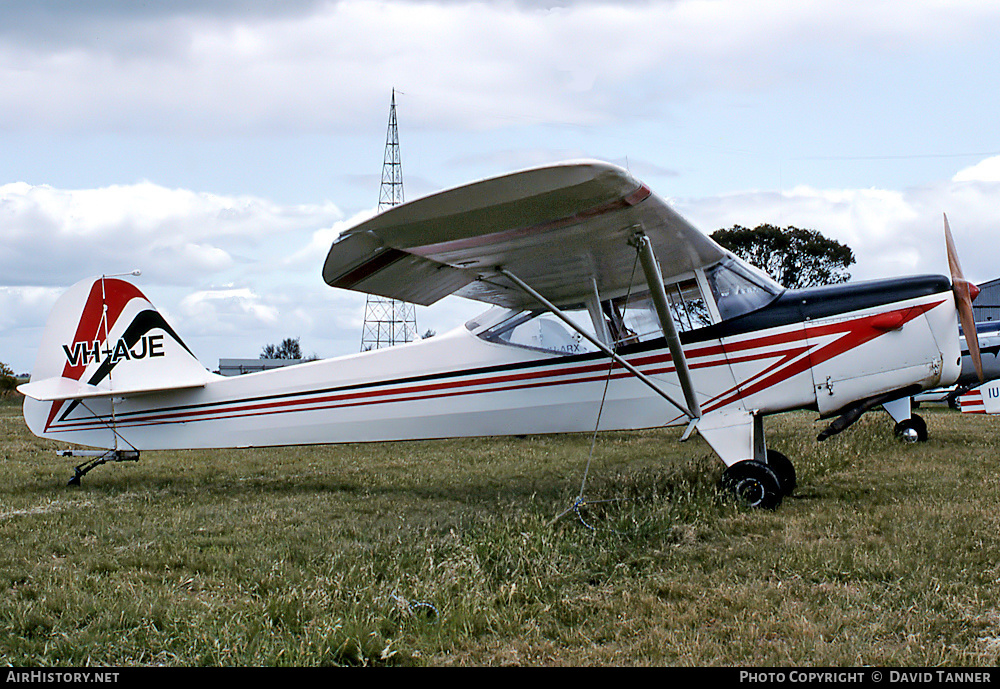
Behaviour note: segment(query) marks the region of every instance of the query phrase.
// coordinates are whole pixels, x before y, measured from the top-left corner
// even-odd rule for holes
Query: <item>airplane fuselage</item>
[[[688,423],[684,415],[602,352],[574,351],[574,344],[558,352],[488,339],[492,323],[475,319],[447,334],[405,345],[236,377],[211,376],[202,387],[47,403],[26,397],[24,415],[35,434],[66,442],[101,448],[161,449],[272,446],[586,431],[659,427]],[[811,409],[830,417],[862,399],[952,384],[960,372],[960,355],[954,299],[948,278],[929,276],[785,292],[762,309],[681,333],[681,340],[706,427],[713,418],[766,415],[792,409]],[[665,390],[679,393],[680,385],[663,336],[620,346],[616,351]],[[716,448],[727,466],[748,458],[744,449]]]

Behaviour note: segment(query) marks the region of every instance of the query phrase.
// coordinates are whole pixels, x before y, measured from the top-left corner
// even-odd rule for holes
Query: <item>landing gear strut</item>
[[[74,475],[67,483],[71,486],[80,485],[82,477],[94,468],[108,462],[139,461],[139,452],[135,450],[115,450],[99,451],[77,450],[58,451],[58,456],[79,457],[89,457],[92,458],[76,466],[74,470]]]

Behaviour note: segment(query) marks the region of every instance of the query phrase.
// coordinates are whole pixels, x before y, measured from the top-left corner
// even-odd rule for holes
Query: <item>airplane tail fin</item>
[[[71,287],[55,304],[46,326],[30,381],[17,389],[27,397],[52,404],[44,407],[57,407],[62,401],[125,395],[164,390],[204,386],[213,375],[204,368],[148,299],[132,283],[116,278],[99,277],[82,281]]]

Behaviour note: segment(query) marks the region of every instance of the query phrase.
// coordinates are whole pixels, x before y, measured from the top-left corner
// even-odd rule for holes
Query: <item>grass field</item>
[[[554,436],[230,451],[149,452],[138,462],[100,467],[75,488],[66,487],[74,461],[54,455],[59,446],[29,434],[13,399],[0,407],[0,661],[17,665],[471,665],[994,666],[1000,653],[1000,419],[928,409],[929,442],[910,446],[894,441],[888,415],[873,412],[843,434],[817,444],[821,424],[804,412],[767,420],[768,442],[796,461],[800,488],[774,512],[747,510],[721,497],[715,487],[723,467],[699,438],[680,444],[674,430],[599,435],[578,514],[570,509],[581,490],[591,437]]]

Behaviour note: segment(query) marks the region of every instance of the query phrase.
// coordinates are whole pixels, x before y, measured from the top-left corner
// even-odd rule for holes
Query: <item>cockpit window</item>
[[[665,289],[674,321],[678,331],[682,332],[711,325],[712,319],[707,305],[696,280],[692,278],[684,281],[665,285]]]
[[[598,351],[598,348],[552,313],[537,310],[520,312],[510,311],[508,317],[480,334],[482,338],[492,342],[563,354],[580,354]],[[566,315],[584,331],[593,336],[593,328],[589,314],[586,310],[578,309],[565,311]]]
[[[784,289],[765,274],[731,257],[726,257],[719,263],[705,270],[710,288],[715,298],[720,315],[724,320],[747,313],[765,306],[778,296]]]
[[[623,298],[603,303],[603,309],[609,325],[609,329],[616,344],[629,344],[663,336],[652,298],[649,292],[645,290],[629,297],[627,301]],[[674,325],[678,332],[685,332],[712,324],[711,315],[695,279],[690,279],[665,285],[665,290]]]
[[[663,285],[676,331],[685,332],[709,326],[718,317],[726,319],[763,307],[779,295],[784,289],[765,275],[730,256],[704,271],[712,296],[703,292],[696,277],[688,277]],[[598,352],[598,347],[554,314],[541,310],[516,311],[495,308],[465,324],[475,335],[491,342],[568,355]],[[565,309],[564,314],[578,327],[592,337],[617,348],[663,336],[653,300],[647,289],[626,296],[601,302],[599,314],[583,308]],[[709,300],[714,296],[719,316],[713,315]],[[593,318],[602,318],[601,333],[596,332]]]

